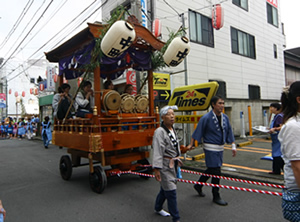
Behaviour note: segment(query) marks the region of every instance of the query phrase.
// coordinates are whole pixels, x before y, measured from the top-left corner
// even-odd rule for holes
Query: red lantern
[[[213,6],[212,13],[212,26],[217,30],[218,30],[223,27],[224,21],[224,11],[220,4],[215,4],[217,5]]]
[[[15,97],[18,97],[18,92],[15,92]]]
[[[159,19],[155,19],[153,22],[152,27],[152,32],[155,37],[157,37],[161,36],[161,25],[162,27],[161,22]]]
[[[79,77],[77,81],[77,83],[78,87],[79,87],[83,79],[82,77]]]
[[[22,97],[25,97],[25,91],[22,91]]]
[[[36,88],[34,88],[34,95],[38,95],[38,89]]]
[[[64,76],[63,79],[63,83],[68,83],[68,81]]]
[[[39,90],[42,91],[43,91],[45,87],[44,84],[41,83],[39,86]]]
[[[33,94],[33,88],[30,88],[30,94]]]
[[[56,84],[58,80],[58,75],[56,73],[54,76],[53,74],[53,79]]]
[[[10,90],[9,88],[9,94],[13,93],[12,92],[11,88]]]

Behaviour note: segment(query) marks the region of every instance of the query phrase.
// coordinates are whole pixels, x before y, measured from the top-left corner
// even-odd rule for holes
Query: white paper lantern
[[[177,37],[175,38],[174,38],[168,47],[163,56],[165,63],[169,66],[176,66],[181,63],[188,54],[190,50],[190,45],[189,40],[185,37]]]
[[[130,47],[136,36],[135,30],[131,24],[125,21],[117,21],[112,25],[103,38],[101,44],[101,49],[104,54],[109,57],[113,58],[117,57],[129,47]]]

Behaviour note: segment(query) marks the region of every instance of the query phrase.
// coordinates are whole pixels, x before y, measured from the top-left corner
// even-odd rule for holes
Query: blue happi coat
[[[50,124],[51,124],[50,120],[47,124],[44,122],[42,122],[42,135],[44,135],[44,132],[47,136],[47,140],[49,141],[52,140],[52,134]]]
[[[21,121],[20,123],[19,121],[18,135],[23,135],[27,132],[26,131],[24,127],[25,123]]]
[[[199,142],[203,142],[204,143],[222,145],[226,143],[230,144],[234,142],[235,141],[232,129],[227,115],[222,113],[221,116],[221,124],[223,129],[221,129],[217,118],[213,111],[210,111],[210,112],[201,117],[196,129],[193,134],[192,137]]]

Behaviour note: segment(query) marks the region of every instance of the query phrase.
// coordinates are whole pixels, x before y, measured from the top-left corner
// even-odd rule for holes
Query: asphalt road
[[[134,175],[123,175],[119,177],[110,177],[106,188],[102,194],[97,194],[91,191],[88,180],[88,166],[74,168],[72,177],[70,181],[65,181],[61,178],[58,167],[60,157],[67,154],[66,149],[59,149],[51,144],[47,150],[43,148],[42,141],[35,140],[31,141],[25,140],[0,140],[0,197],[7,212],[6,222],[54,222],[63,222],[67,221],[74,222],[125,221],[142,222],[147,221],[152,222],[171,221],[171,218],[166,218],[156,215],[153,208],[156,195],[159,190],[159,184],[153,179],[144,180]],[[211,188],[205,186],[204,191],[207,195],[203,198],[197,196],[191,184],[183,183],[178,183],[178,205],[182,221],[273,221],[284,221],[281,211],[281,197],[270,195],[231,190],[221,188],[221,195],[229,204],[226,208],[212,203]],[[281,192],[277,189],[221,180],[222,184],[226,185]],[[183,173],[183,179],[197,180],[199,176]]]

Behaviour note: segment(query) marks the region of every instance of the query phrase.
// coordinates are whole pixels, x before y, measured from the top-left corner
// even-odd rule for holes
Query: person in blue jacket
[[[26,132],[24,118],[21,118],[18,124],[18,132],[19,140],[21,140],[25,134]]]
[[[6,130],[8,138],[11,139],[12,139],[13,135],[13,125],[11,121],[6,125]]]
[[[268,174],[273,174],[280,175],[283,170],[284,166],[284,162],[282,158],[281,147],[280,141],[278,139],[278,135],[280,131],[281,127],[283,123],[283,114],[281,111],[281,104],[277,103],[271,103],[270,106],[270,112],[274,114],[276,114],[275,115],[270,125],[270,130],[269,132],[271,136],[272,142],[272,159],[273,157],[272,171]]]
[[[49,144],[52,139],[51,125],[51,122],[49,120],[49,116],[47,116],[44,118],[44,122],[42,122],[42,135],[44,146],[47,150]]]
[[[26,126],[27,133],[27,137],[29,140],[32,139],[33,133],[33,123],[31,119],[32,118],[28,118],[27,127]]]
[[[212,110],[203,116],[200,120],[195,131],[192,136],[190,144],[186,147],[189,149],[193,146],[196,139],[199,143],[203,143],[203,145],[205,156],[205,161],[207,169],[204,173],[207,174],[221,176],[221,167],[223,163],[223,158],[224,144],[226,143],[232,145],[232,155],[235,156],[236,154],[236,146],[234,142],[235,141],[232,129],[227,115],[223,113],[224,105],[224,99],[219,96],[213,96],[210,102]],[[219,187],[213,187],[212,190],[213,198],[213,202],[219,205],[226,206],[228,203],[221,198],[219,192]],[[205,195],[202,191],[202,185],[196,184],[193,188],[198,192],[199,196],[204,197]],[[200,176],[198,182],[205,182],[210,178],[207,176]],[[212,177],[211,182],[214,184],[219,184],[221,179]]]

